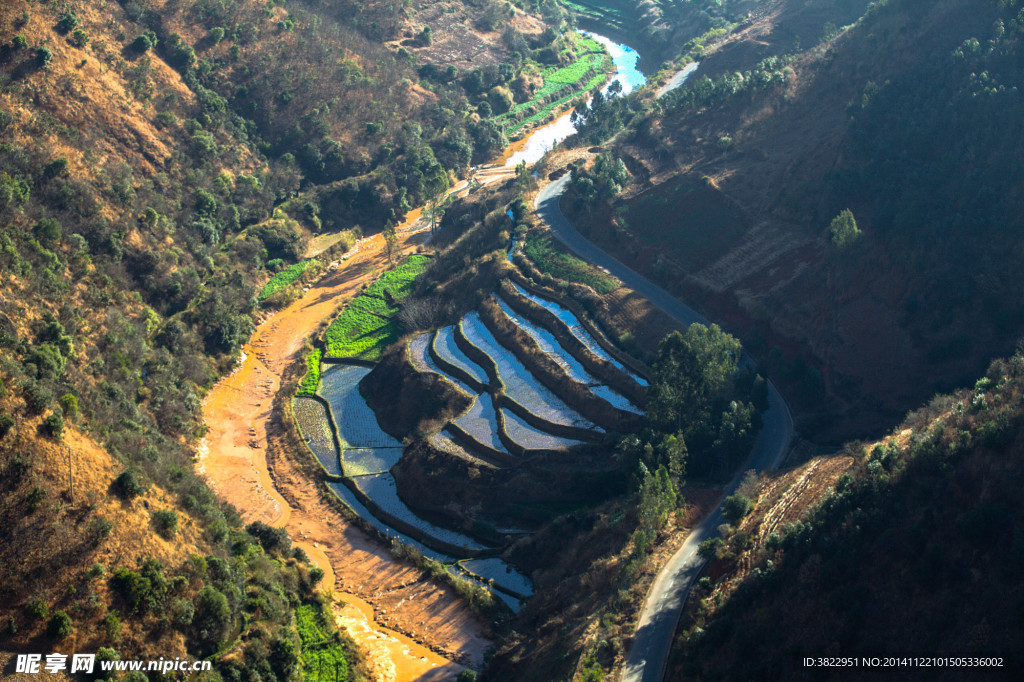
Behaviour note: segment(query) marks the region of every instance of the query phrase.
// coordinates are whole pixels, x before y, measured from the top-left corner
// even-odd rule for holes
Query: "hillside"
[[[266,313],[255,298],[270,276],[303,257],[311,241],[333,228],[350,230],[326,257],[345,251],[362,228],[375,231],[466,168],[474,154],[486,158],[505,143],[500,131],[475,115],[461,81],[444,83],[421,76],[416,58],[386,41],[402,35],[414,11],[398,3],[98,2],[42,3],[14,0],[0,7],[0,411],[4,554],[0,559],[0,649],[33,652],[62,643],[85,649],[108,648],[122,656],[216,656],[219,674],[236,680],[255,670],[266,680],[292,678],[306,665],[307,636],[333,637],[333,618],[322,613],[316,584],[324,576],[280,530],[244,524],[237,511],[215,497],[193,467],[203,433],[201,397],[233,365],[240,347]],[[352,680],[368,674],[345,638],[323,651],[347,666]],[[479,37],[495,64],[510,56],[501,33],[489,31]],[[522,42],[541,33],[540,21],[515,9]],[[67,483],[69,450],[75,479],[73,497]],[[339,196],[357,206],[324,208]]]
[[[1020,674],[1019,643],[1024,634],[1020,617],[1024,596],[1012,569],[1024,552],[1024,501],[1016,484],[1022,474],[1021,432],[1024,359],[1019,355],[995,362],[973,388],[934,398],[878,443],[852,444],[843,451],[786,475],[789,486],[768,480],[750,492],[754,510],[737,527],[697,589],[681,624],[672,676],[700,679],[822,678],[801,666],[803,656],[1002,656],[1003,667],[972,670],[975,679],[1010,679]],[[846,669],[823,675],[828,679],[878,679],[880,670]],[[963,679],[963,669],[930,667],[927,679]],[[807,490],[807,481],[815,481],[818,490]],[[786,490],[780,502],[777,489]]]
[[[858,21],[868,3],[825,1],[808,3],[772,1],[708,49],[692,82],[656,102],[618,138],[614,154],[625,160],[634,180],[629,191],[587,220],[601,244],[622,250],[627,260],[738,333],[803,414],[804,431],[831,442],[882,430],[909,405],[970,379],[994,356],[1009,353],[1024,324],[1012,278],[1017,250],[1015,204],[1021,185],[1013,159],[1019,123],[1020,41],[1017,3],[892,1],[876,4]],[[860,237],[852,245],[830,234],[830,222],[850,208]],[[806,35],[817,24],[821,33]]]

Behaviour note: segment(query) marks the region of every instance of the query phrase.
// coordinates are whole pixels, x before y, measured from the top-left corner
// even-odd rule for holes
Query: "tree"
[[[730,524],[737,526],[742,519],[749,513],[753,505],[752,501],[747,496],[737,493],[726,498],[723,504],[723,515]]]
[[[383,235],[388,261],[391,265],[393,261],[393,254],[398,248],[399,242],[395,228],[393,224],[389,223],[383,232]]]
[[[675,332],[665,337],[660,344],[655,362],[648,406],[648,416],[654,427],[664,433],[681,433],[685,436],[701,423],[709,421],[712,402],[730,383],[736,369],[741,349],[739,341],[713,324],[710,328],[695,322],[683,334]]]
[[[217,642],[232,619],[230,606],[225,595],[210,585],[206,585],[197,595],[195,601],[196,608],[193,623],[202,641],[209,644]]]
[[[282,528],[277,528],[260,521],[257,521],[250,524],[246,527],[247,532],[255,539],[266,552],[287,555],[291,549],[291,540],[286,530]]]
[[[656,531],[664,525],[668,518],[668,514],[677,507],[677,494],[665,467],[660,467],[653,475],[641,462],[641,471],[642,479],[639,492],[639,501],[637,507],[637,515],[642,529],[646,531]]]
[[[833,244],[841,249],[847,248],[854,243],[862,236],[862,232],[858,227],[852,213],[849,209],[845,209],[831,221],[829,228],[830,238]]]
[[[53,53],[48,47],[39,47],[36,52],[36,63],[40,68],[47,69],[51,64],[53,57]]]
[[[69,615],[63,611],[57,611],[51,617],[47,626],[47,634],[54,639],[65,639],[73,633],[73,622]]]
[[[124,499],[130,500],[142,494],[145,490],[144,486],[137,479],[133,472],[126,470],[116,477],[112,485],[114,492]]]
[[[55,27],[57,31],[63,35],[68,33],[74,29],[78,24],[79,19],[74,11],[69,9],[62,14]]]
[[[450,199],[447,193],[450,184],[447,173],[438,165],[434,173],[424,180],[424,189],[428,197],[426,213],[430,221],[431,232],[435,231],[437,224],[443,216]]]

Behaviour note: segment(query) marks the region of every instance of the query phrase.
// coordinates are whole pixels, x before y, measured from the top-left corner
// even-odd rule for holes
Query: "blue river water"
[[[636,50],[624,44],[617,43],[606,37],[587,31],[580,31],[580,33],[587,35],[605,47],[609,53],[616,68],[616,75],[602,90],[603,95],[607,93],[612,83],[619,81],[622,87],[621,94],[626,95],[634,89],[646,84],[647,78],[638,68],[640,56]]]
[[[524,162],[529,165],[537,162],[560,142],[577,131],[570,119],[570,112],[565,112],[562,116],[532,132],[521,149],[509,157],[504,165],[512,167]],[[615,42],[608,38],[592,32],[581,31],[607,48],[616,68],[616,74],[601,91],[606,93],[612,82],[619,80],[622,84],[622,96],[639,87],[645,85],[647,81],[646,76],[638,69],[639,55],[632,47]]]

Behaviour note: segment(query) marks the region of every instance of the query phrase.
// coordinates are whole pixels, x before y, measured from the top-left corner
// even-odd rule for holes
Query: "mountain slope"
[[[802,519],[789,518],[769,534],[744,521],[739,534],[747,538],[749,547],[711,573],[713,579],[694,593],[691,613],[683,621],[674,675],[697,679],[808,678],[816,673],[802,665],[803,656],[957,656],[1002,657],[1002,667],[980,668],[971,673],[983,679],[1005,679],[1020,673],[1018,650],[1024,627],[1020,617],[1024,596],[1013,569],[1024,553],[1024,501],[1016,484],[1021,474],[1022,381],[1024,361],[1019,354],[1006,361],[996,361],[973,389],[939,397],[913,414],[885,440],[867,449],[855,444],[846,451],[854,456],[854,467],[825,492]],[[962,668],[937,666],[928,669],[928,679],[963,679]],[[842,679],[878,678],[878,669],[843,669]],[[810,481],[820,481],[820,472],[810,471]]]
[[[794,26],[807,25],[806,7],[796,2],[769,3],[770,13],[705,58],[709,75],[669,95],[618,144],[617,152],[644,183],[615,203],[616,220],[593,219],[597,236],[607,244],[628,242],[627,258],[745,336],[746,346],[763,359],[804,413],[803,428],[833,441],[881,428],[909,405],[980,371],[992,356],[1008,353],[1024,327],[1019,290],[1007,276],[1018,253],[1016,200],[1024,179],[1010,160],[1018,152],[1020,59],[1018,3],[895,0],[877,4],[857,23],[820,44],[788,56]],[[864,237],[848,250],[831,241],[829,222],[849,207]],[[757,39],[776,57],[746,56],[738,44]]]

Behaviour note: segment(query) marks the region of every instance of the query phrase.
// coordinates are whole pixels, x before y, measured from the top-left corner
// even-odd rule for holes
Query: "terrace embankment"
[[[445,422],[470,408],[471,399],[437,374],[417,372],[408,360],[404,344],[396,344],[361,382],[360,391],[367,403],[375,412],[382,429],[400,440],[416,431],[437,431]]]
[[[639,415],[619,410],[597,396],[584,384],[569,377],[555,361],[541,349],[535,340],[505,314],[493,299],[488,299],[481,306],[481,318],[501,344],[512,351],[521,362],[550,390],[583,416],[604,428],[622,433],[639,425]]]
[[[647,388],[626,372],[618,368],[612,361],[599,355],[574,334],[567,325],[552,312],[519,294],[515,287],[505,280],[500,289],[501,297],[513,310],[532,322],[550,330],[559,344],[567,351],[591,373],[627,397],[638,406],[646,406]]]
[[[394,560],[387,552],[344,518],[313,483],[303,467],[310,464],[305,454],[295,455],[281,437],[273,402],[286,369],[296,362],[304,341],[333,316],[340,302],[352,297],[378,272],[387,266],[383,240],[379,235],[362,240],[344,268],[326,275],[297,301],[263,322],[244,349],[245,358],[237,371],[216,385],[204,400],[204,416],[209,429],[200,467],[218,494],[241,510],[246,521],[258,520],[284,527],[326,572],[325,586],[341,597],[335,612],[362,647],[366,648],[380,680],[410,680],[458,669],[450,660],[459,659],[478,666],[488,645],[488,629],[452,590],[432,584],[420,570]],[[414,222],[398,227],[404,249],[413,248],[419,239]],[[402,638],[395,630],[410,634],[416,641]],[[369,604],[372,610],[351,606]]]
[[[454,527],[485,539],[491,539],[487,526],[504,525],[533,528],[551,518],[553,511],[588,504],[620,491],[622,484],[621,472],[607,462],[600,452],[588,451],[585,446],[561,458],[528,461],[517,467],[497,468],[479,465],[469,459],[461,458],[434,446],[426,439],[417,439],[407,447],[404,456],[392,470],[401,498],[423,518]]]

